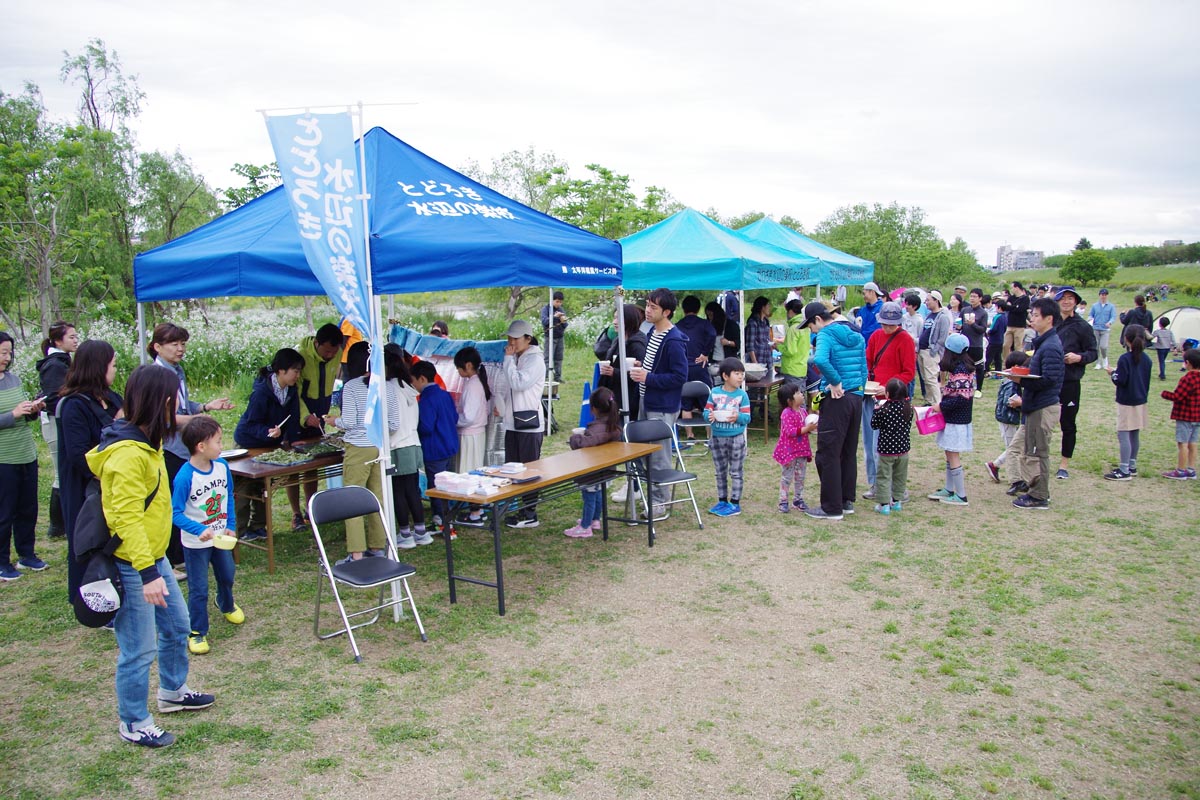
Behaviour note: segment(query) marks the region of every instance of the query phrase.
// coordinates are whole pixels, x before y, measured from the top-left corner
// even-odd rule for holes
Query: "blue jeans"
[[[876,481],[877,473],[877,453],[878,431],[871,427],[871,421],[875,405],[873,398],[864,398],[862,406],[862,439],[864,450],[867,482],[873,487]]]
[[[447,470],[451,462],[450,458],[432,460],[424,459],[424,467],[428,488],[435,488],[435,474]],[[432,513],[441,517],[445,524],[449,524],[446,501],[435,498],[430,498],[430,504]]]
[[[1169,349],[1157,349],[1156,351],[1159,369],[1160,379],[1165,379],[1165,367],[1167,358],[1170,353]]]
[[[582,508],[579,526],[587,528],[595,521],[600,520],[602,510],[601,506],[602,502],[602,498],[603,484],[597,488],[586,488],[582,490]]]
[[[143,597],[141,576],[131,565],[117,561],[125,593],[122,605],[114,620],[114,630],[119,650],[115,683],[119,719],[136,730],[154,722],[148,708],[149,672],[157,652],[160,692],[185,691],[189,664],[187,646],[189,620],[185,602],[168,560],[164,555],[157,562],[158,570],[166,585],[166,608],[150,605]]]
[[[203,548],[184,548],[188,590],[188,608],[190,619],[190,630],[200,635],[207,635],[209,631],[208,594],[208,573],[210,562],[217,585],[217,605],[223,613],[231,613],[235,608],[232,590],[235,574],[235,565],[231,551],[218,549],[212,546]]]

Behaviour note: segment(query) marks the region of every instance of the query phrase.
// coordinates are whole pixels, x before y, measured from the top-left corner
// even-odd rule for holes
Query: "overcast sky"
[[[1083,235],[1097,246],[1200,239],[1200,60],[1194,40],[1200,18],[1196,0],[943,2],[801,0],[740,2],[628,0],[576,3],[548,0],[320,3],[224,2],[173,4],[155,0],[11,0],[0,29],[0,91],[18,93],[26,79],[39,84],[52,115],[73,115],[77,92],[58,80],[64,49],[78,55],[92,36],[102,38],[147,95],[135,132],[142,149],[181,150],[215,188],[240,182],[228,170],[236,162],[263,163],[274,160],[259,109],[337,103],[416,103],[367,109],[367,126],[379,125],[453,168],[474,160],[484,165],[513,148],[554,153],[582,177],[586,163],[598,163],[645,185],[662,186],[685,205],[732,215],[755,210],[798,218],[810,230],[840,206],[862,202],[921,206],[946,240],[962,236],[984,264],[993,264],[999,244],[1064,253]]]

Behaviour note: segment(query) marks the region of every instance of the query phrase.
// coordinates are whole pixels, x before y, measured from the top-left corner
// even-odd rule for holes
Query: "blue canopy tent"
[[[465,177],[376,126],[359,141],[365,148],[373,288],[378,295],[519,285],[601,288],[617,287],[621,277],[621,246],[532,209]],[[279,187],[202,227],[134,258],[134,291],[139,302],[231,296],[290,296],[326,294],[308,267],[283,187]]]
[[[841,284],[860,285],[873,280],[874,264],[870,261],[847,254],[812,239],[771,219],[763,218],[738,230],[737,233],[753,241],[771,245],[793,253],[800,253],[817,259],[820,265],[817,279],[807,282],[800,282],[793,285],[837,285]]]
[[[691,209],[685,209],[639,232],[621,239],[624,258],[622,285],[626,288],[650,289],[665,285],[680,289],[761,289],[810,284],[818,281],[820,262],[814,257],[796,252],[788,252],[772,245],[755,242]]]
[[[624,255],[624,274],[622,285],[626,288],[649,289],[667,285],[674,289],[738,289],[741,309],[746,307],[741,293],[746,289],[776,288],[815,284],[820,280],[821,263],[816,257],[751,240],[692,209],[685,209],[641,231],[620,240]],[[738,349],[744,353],[744,320],[738,320],[743,335]]]

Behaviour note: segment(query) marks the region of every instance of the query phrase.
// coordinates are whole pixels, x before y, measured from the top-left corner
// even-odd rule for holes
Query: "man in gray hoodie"
[[[918,368],[924,384],[924,398],[927,404],[932,405],[939,404],[941,399],[940,372],[940,363],[945,350],[945,343],[952,331],[952,322],[950,313],[942,306],[942,295],[935,290],[926,294],[925,303],[930,312],[924,321],[918,344]]]

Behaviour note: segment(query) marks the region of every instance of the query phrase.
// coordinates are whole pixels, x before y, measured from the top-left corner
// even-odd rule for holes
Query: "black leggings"
[[[184,565],[184,553],[179,526],[172,525],[166,556],[171,564],[176,567]],[[185,461],[169,451],[164,451],[164,460],[170,482],[173,487],[175,477],[181,469]],[[163,491],[163,487],[160,487],[159,491]],[[167,491],[168,497],[172,493]]]
[[[1065,458],[1072,458],[1076,443],[1077,428],[1076,419],[1078,414],[1081,390],[1081,382],[1068,380],[1063,382],[1060,392],[1061,409],[1060,414],[1060,424],[1062,435],[1061,455]]]
[[[419,485],[419,473],[391,476],[396,517],[399,528],[405,528],[409,526],[411,515],[412,522],[418,525],[424,525],[425,518]]]
[[[976,388],[982,391],[987,365],[984,359],[985,354],[985,350],[983,346],[977,347],[968,347],[967,351],[975,366]]]

